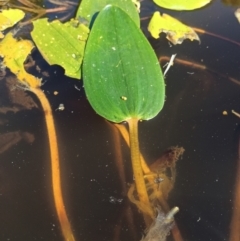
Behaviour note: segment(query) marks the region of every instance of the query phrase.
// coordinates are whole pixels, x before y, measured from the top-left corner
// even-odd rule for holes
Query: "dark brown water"
[[[201,44],[186,40],[182,45],[170,47],[164,35],[158,40],[149,39],[159,57],[177,53],[177,58],[198,63],[206,66],[213,71],[203,70],[175,63],[166,76],[166,103],[160,114],[154,119],[139,124],[141,150],[149,162],[156,160],[168,147],[177,145],[185,148],[185,153],[177,165],[177,177],[174,189],[171,193],[169,201],[170,206],[177,206],[181,209],[175,218],[185,241],[219,241],[228,240],[229,228],[233,205],[234,186],[236,171],[240,119],[231,114],[231,109],[240,112],[240,85],[232,82],[227,77],[232,77],[240,81],[240,47],[229,42],[210,36],[200,34]],[[134,240],[133,226],[136,231],[136,240],[140,240],[143,234],[144,228],[141,218],[133,206],[134,225],[128,225],[126,219],[122,217],[128,200],[123,194],[117,167],[112,132],[108,124],[92,110],[85,97],[81,81],[66,78],[57,70],[57,76],[48,79],[43,88],[52,106],[59,142],[65,205],[78,241]],[[32,99],[25,100],[22,96],[20,103],[14,103],[10,96],[12,92],[5,84],[10,75],[0,81],[0,134],[0,145],[5,133],[15,134],[8,148],[0,149],[0,241],[63,241],[53,203],[50,175],[50,163],[46,129],[41,108],[26,109],[26,102],[40,106],[34,95],[27,93]],[[236,8],[224,6],[220,1],[214,1],[208,7],[199,10],[188,12],[177,12],[159,9],[162,12],[168,13],[187,24],[240,42],[240,26],[234,15]],[[132,181],[130,158],[128,149],[122,140],[123,157],[128,183]],[[143,17],[158,9],[151,1],[142,1]],[[6,111],[6,107],[11,108],[16,105],[18,112]],[[56,110],[62,102],[65,107],[64,111]],[[114,239],[118,234],[118,227],[121,231],[120,239]],[[39,60],[43,67],[50,71],[48,66]],[[58,96],[53,95],[53,91],[59,91]],[[110,196],[120,201],[112,202]],[[221,113],[225,110],[229,113],[225,116]],[[38,59],[37,51],[33,57]],[[144,29],[147,21],[142,23]],[[34,140],[28,136],[34,136]]]

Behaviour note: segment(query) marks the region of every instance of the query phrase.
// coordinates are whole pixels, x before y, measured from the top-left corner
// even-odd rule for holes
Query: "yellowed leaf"
[[[32,75],[27,73],[24,68],[24,62],[30,53],[34,46],[32,42],[28,40],[19,40],[14,39],[11,33],[8,33],[5,37],[0,43],[0,56],[4,58],[3,63],[12,71],[24,85],[29,86],[35,88],[40,87],[41,83],[40,79],[37,78]]]
[[[10,9],[6,10],[2,10],[0,13],[0,31],[2,31],[14,25],[22,19],[24,19],[23,18],[25,14],[22,10],[16,9]]]
[[[186,38],[190,39],[191,41],[196,40],[200,41],[199,37],[198,36],[194,30],[190,27],[186,25],[185,25],[176,19],[166,14],[162,14],[162,16],[161,17],[160,12],[155,12],[152,17],[148,26],[148,29],[151,34],[155,39],[159,38],[159,34],[162,32],[166,33],[166,38],[175,45],[177,44],[181,44]]]
[[[240,8],[238,8],[235,12],[235,14],[234,12],[236,19],[237,17],[237,19],[240,24]]]

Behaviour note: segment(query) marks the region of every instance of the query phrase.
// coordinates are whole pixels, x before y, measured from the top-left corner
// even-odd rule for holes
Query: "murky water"
[[[178,59],[194,62],[209,69],[202,69],[176,62],[166,76],[166,88],[167,94],[165,106],[157,117],[149,121],[141,122],[139,126],[141,151],[151,164],[170,146],[182,146],[185,150],[183,157],[177,164],[177,179],[169,200],[170,207],[178,206],[180,210],[176,217],[176,221],[185,241],[218,241],[229,240],[229,230],[233,206],[234,188],[237,168],[240,119],[231,113],[231,109],[240,112],[240,85],[227,77],[234,78],[240,82],[240,47],[227,41],[204,34],[200,34],[201,43],[185,41],[180,46],[170,46],[164,36],[158,40],[149,39],[159,57],[177,54]],[[140,240],[144,232],[143,219],[132,204],[133,223],[128,223],[125,214],[129,212],[127,198],[122,187],[119,168],[117,168],[113,132],[109,124],[95,113],[87,102],[81,82],[64,77],[60,70],[55,76],[47,78],[43,88],[52,106],[60,149],[60,155],[62,174],[62,184],[66,206],[77,240],[83,241],[98,240]],[[8,84],[15,78],[9,73],[0,83],[0,231],[0,241],[37,241],[44,240],[59,241],[63,240],[55,211],[52,194],[49,151],[44,116],[38,101],[32,94],[19,89],[18,94]],[[168,13],[187,24],[240,42],[240,26],[234,15],[236,8],[224,6],[220,1],[215,1],[207,7],[196,11],[186,12],[175,12],[154,7],[153,3],[146,0],[142,2],[143,16],[149,15],[155,10]],[[131,167],[129,149],[121,139],[122,153],[127,184],[132,182]],[[45,63],[39,60],[42,67],[53,73]],[[60,104],[64,104],[65,110],[57,110]],[[141,22],[145,29],[147,20]],[[37,51],[33,57],[38,60]],[[59,95],[54,95],[53,91],[58,91]],[[227,111],[229,115],[223,115],[223,111]]]

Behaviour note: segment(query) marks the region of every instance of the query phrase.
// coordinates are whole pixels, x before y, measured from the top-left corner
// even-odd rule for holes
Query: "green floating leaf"
[[[39,50],[46,61],[51,65],[56,64],[62,66],[65,70],[65,75],[75,78],[80,79],[81,77],[81,65],[84,53],[86,41],[88,37],[89,29],[84,25],[75,20],[72,20],[63,24],[60,21],[56,20],[52,22],[48,22],[47,19],[40,19],[33,22],[34,26],[34,29],[31,33],[33,39]]]
[[[191,41],[196,40],[201,41],[196,33],[192,28],[185,25],[176,19],[166,14],[162,14],[162,17],[159,12],[155,12],[152,17],[149,23],[148,29],[151,34],[155,39],[159,38],[159,34],[162,32],[166,33],[167,39],[173,43],[174,45],[179,44],[180,44],[187,38],[191,40]]]
[[[86,47],[83,65],[83,76],[84,86],[89,102],[97,113],[107,119],[114,122],[121,122],[133,118],[143,119],[145,120],[153,118],[163,107],[165,95],[165,85],[161,69],[157,58],[151,46],[141,31],[132,20],[124,11],[117,7],[108,5],[99,14],[93,25]]]
[[[211,2],[213,0],[153,0],[155,3],[161,7],[174,10],[192,10],[203,7],[204,6]]]
[[[100,11],[107,5],[109,4],[114,5],[120,8],[126,12],[133,20],[137,25],[138,26],[140,26],[140,22],[139,15],[135,6],[132,0],[82,0],[80,5],[77,11],[76,18],[78,17],[83,18],[88,21],[87,22],[88,26],[89,25],[91,21],[93,16]]]

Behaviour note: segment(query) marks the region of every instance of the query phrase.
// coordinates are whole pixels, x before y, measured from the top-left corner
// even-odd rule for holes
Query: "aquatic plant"
[[[153,171],[146,164],[139,150],[137,125],[139,120],[152,118],[159,112],[163,105],[164,99],[164,85],[161,70],[159,71],[158,61],[153,57],[147,62],[143,61],[145,55],[153,56],[139,30],[127,16],[128,15],[114,6],[103,10],[95,20],[86,50],[83,72],[86,91],[90,102],[96,111],[105,118],[115,122],[127,121],[129,125],[132,162],[136,186],[133,184],[130,188],[129,196],[132,200],[144,214],[151,217],[151,219],[156,219],[144,240],[152,239],[153,240],[157,239],[164,240],[172,226],[172,217],[176,210],[176,208],[169,212],[169,207],[158,211],[157,218],[154,206],[155,200],[158,200],[163,208],[165,203],[161,203],[162,197],[165,202],[169,192],[173,187],[174,181],[167,183],[167,177],[163,177],[164,171],[160,168],[160,174]],[[62,196],[61,191],[60,172],[57,142],[52,116],[51,109],[40,89],[41,81],[16,70],[12,64],[13,60],[6,58],[5,63],[18,77],[22,82],[22,88],[32,91],[40,98],[46,114],[46,121],[49,133],[53,133],[53,138],[49,137],[49,142],[57,143],[51,149],[51,156],[56,162],[52,163],[53,176],[58,178],[53,180],[53,188],[56,182],[58,188],[54,190],[55,203],[65,239],[68,240],[74,240],[67,217],[62,218],[60,210],[64,205],[62,200],[57,199]],[[150,91],[148,80],[144,74],[151,72],[151,77],[156,77],[153,82],[154,90]],[[159,191],[159,187],[163,186],[163,183],[168,185],[166,194]],[[125,32],[133,34],[135,42],[130,42]],[[155,103],[157,90],[162,94],[159,103]],[[113,26],[106,27],[109,22],[114,22],[118,23],[117,31]],[[124,43],[129,43],[128,49],[130,54],[124,56],[123,52],[126,51]],[[131,30],[121,28],[122,21],[126,21],[127,25]],[[7,34],[6,41],[12,41],[13,45],[16,44]],[[121,35],[121,44],[114,42]],[[141,86],[135,81],[143,78],[146,83],[140,80]],[[168,167],[174,172],[176,158],[173,166]],[[109,61],[111,68],[106,68],[107,61]],[[136,79],[133,74],[131,77],[131,71],[138,75]],[[103,45],[104,51],[96,48]],[[122,77],[125,80],[130,76],[130,81],[122,81]],[[104,86],[104,81],[113,84]],[[41,44],[35,42],[41,51]],[[92,19],[93,13],[88,22],[88,27]],[[161,83],[161,87],[156,83],[157,79]],[[22,57],[18,67],[23,64]],[[138,51],[132,52],[137,45]],[[98,39],[99,46],[94,45]],[[138,50],[143,48],[146,53]],[[80,72],[80,62],[77,70]],[[148,103],[154,104],[150,108]],[[101,71],[101,75],[102,79],[98,76]],[[46,20],[42,20],[49,26]],[[180,61],[176,59],[176,62],[184,63]],[[100,65],[104,60],[104,66]],[[63,224],[67,219],[67,225]],[[161,236],[157,237],[161,230]],[[113,21],[109,21],[110,16]],[[45,50],[52,54],[50,50]],[[127,69],[127,73],[122,71]],[[118,22],[121,18],[121,24]],[[77,22],[76,27],[80,24]],[[4,53],[2,49],[0,53]]]
[[[16,75],[19,81],[19,87],[31,92],[35,94],[38,98],[42,106],[45,116],[44,114],[47,129],[50,152],[51,158],[52,184],[54,200],[57,213],[61,226],[62,231],[65,239],[71,241],[75,240],[73,236],[70,223],[68,219],[63,200],[62,193],[60,173],[59,155],[57,138],[54,123],[51,107],[44,93],[41,89],[41,80],[26,72],[23,64],[27,56],[30,52],[34,46],[32,42],[28,40],[18,41],[13,37],[11,33],[8,33],[5,37],[0,43],[0,56],[4,58],[3,63],[10,68],[12,72]]]
[[[107,6],[100,13],[96,19],[90,33],[85,52],[83,67],[83,77],[85,89],[88,99],[95,111],[106,119],[117,123],[127,121],[129,126],[131,154],[133,171],[135,181],[139,199],[141,204],[139,207],[144,213],[154,219],[154,214],[150,205],[143,175],[139,154],[138,131],[138,121],[143,120],[152,119],[162,109],[165,97],[165,87],[161,70],[155,55],[149,44],[139,29],[126,13],[119,8],[111,6]],[[126,27],[122,28],[123,21]],[[115,23],[109,26],[109,22]],[[131,32],[131,38],[127,35]],[[147,60],[144,56],[148,56]]]
[[[31,35],[41,54],[50,65],[57,64],[61,66],[65,69],[65,75],[73,78],[80,79],[82,72],[82,60],[84,56],[84,49],[88,36],[90,25],[97,13],[109,3],[114,3],[114,5],[118,6],[128,13],[129,15],[138,26],[140,25],[140,19],[135,7],[130,0],[120,0],[96,1],[82,0],[78,9],[75,18],[65,23],[61,23],[58,19],[50,22],[46,18],[37,20],[33,22],[34,28]]]

